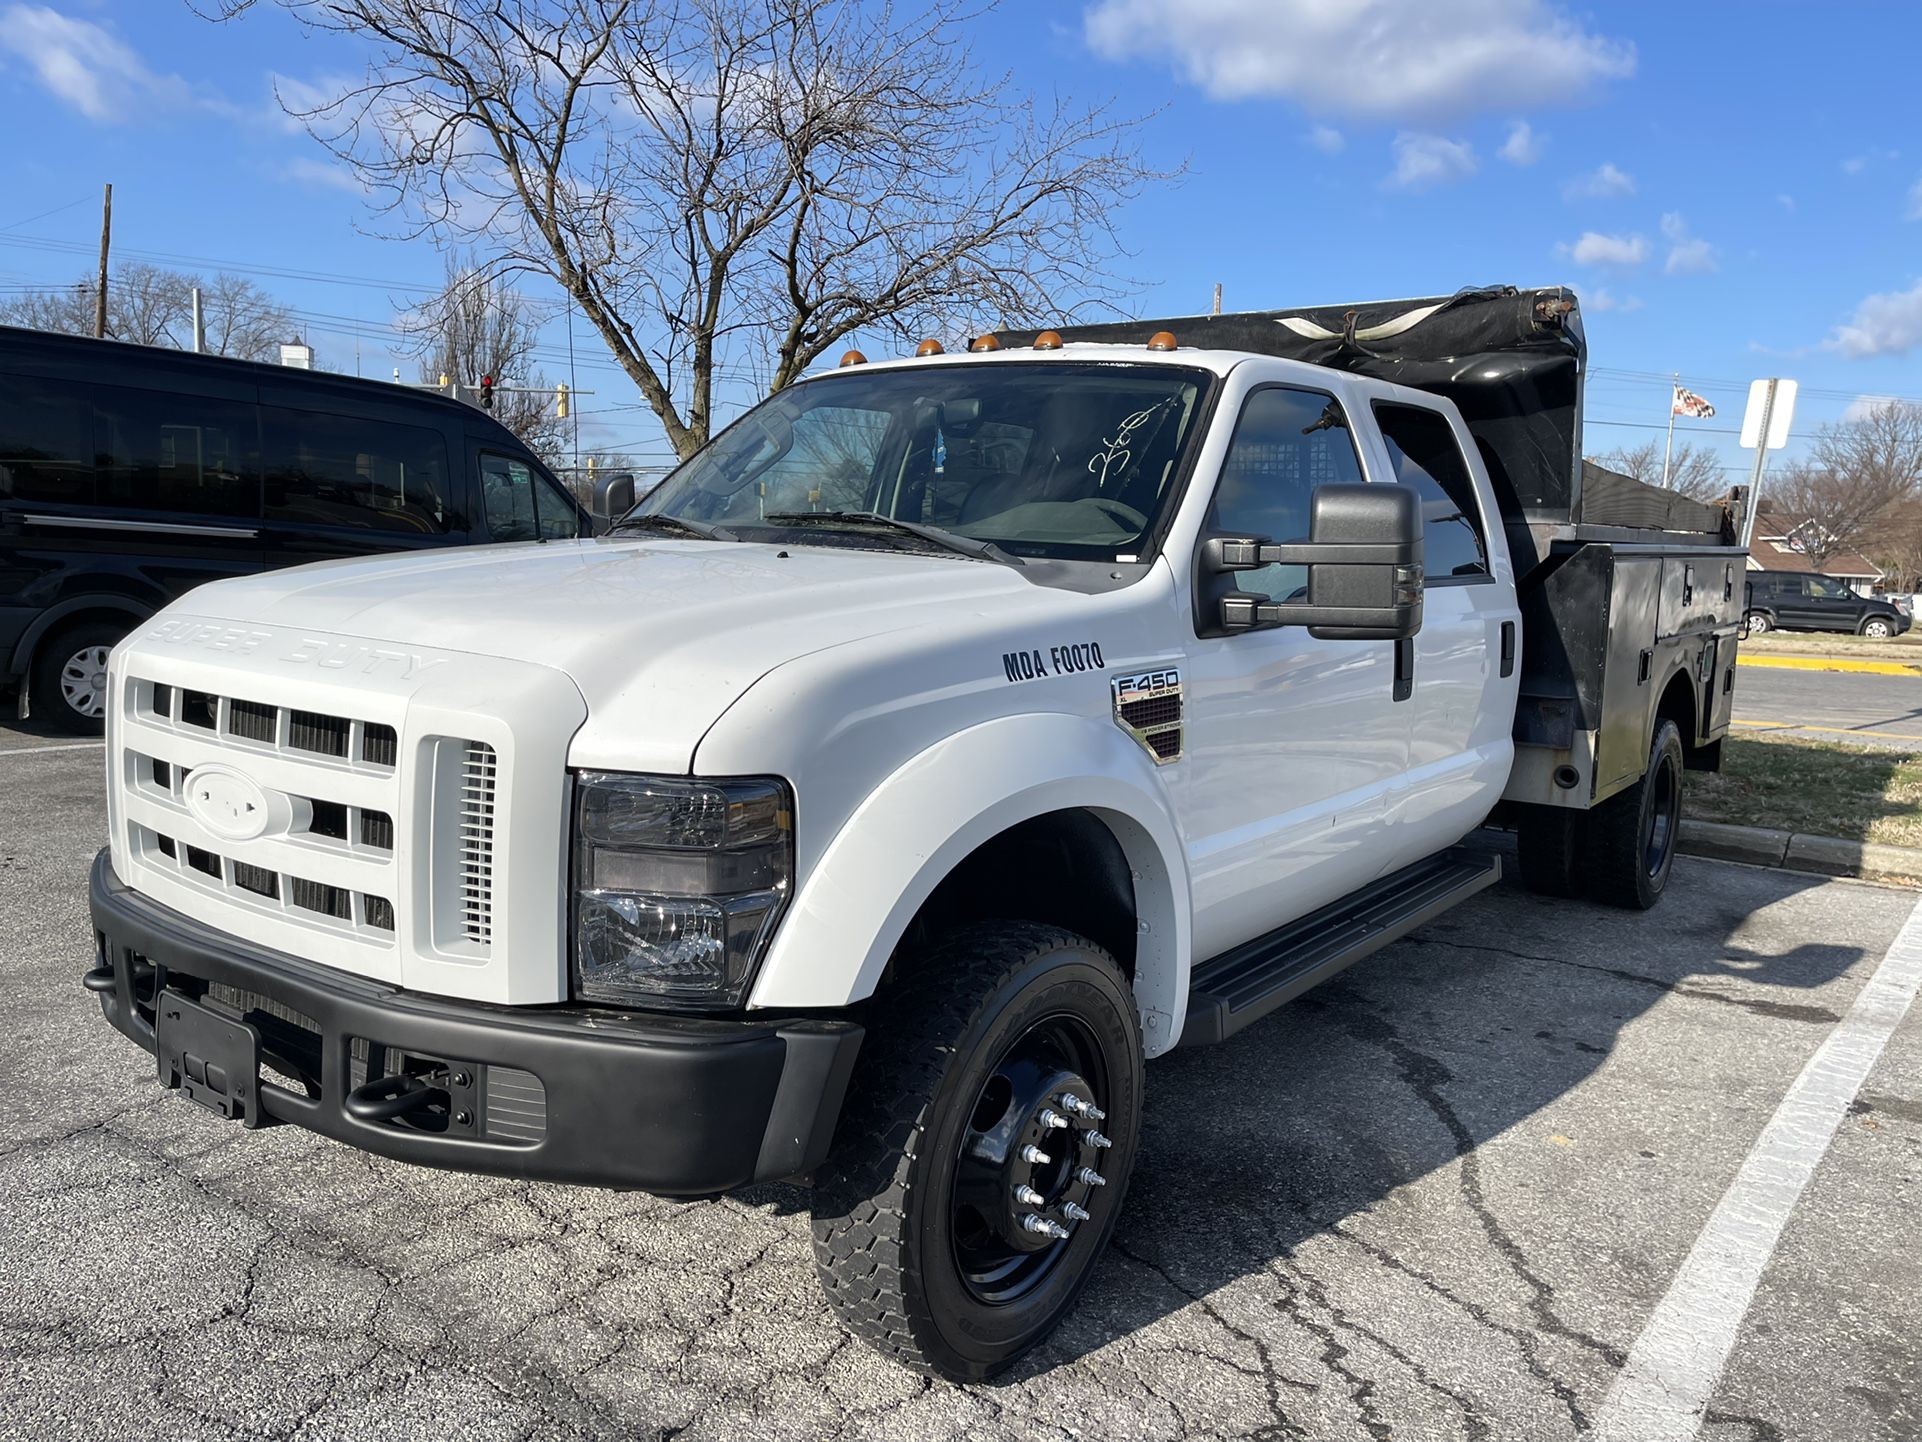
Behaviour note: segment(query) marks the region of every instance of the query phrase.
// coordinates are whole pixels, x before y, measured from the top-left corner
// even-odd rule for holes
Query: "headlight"
[[[592,1002],[722,1008],[739,1005],[790,888],[793,866],[792,802],[784,782],[763,778],[705,780],[608,773],[582,773],[576,788],[573,995]]]

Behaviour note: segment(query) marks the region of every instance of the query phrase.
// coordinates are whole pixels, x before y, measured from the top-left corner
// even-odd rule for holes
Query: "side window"
[[[1340,404],[1327,394],[1271,386],[1250,395],[1238,420],[1214,496],[1212,530],[1264,537],[1277,543],[1303,539],[1308,535],[1311,491],[1320,484],[1361,482],[1363,478],[1355,448]],[[1305,566],[1277,565],[1237,575],[1239,589],[1263,593],[1276,602],[1298,597],[1308,583]]]
[[[480,463],[483,499],[488,535],[495,541],[526,541],[576,536],[579,522],[569,509],[562,524],[563,503],[523,459],[492,452],[481,452]]]
[[[1488,576],[1487,548],[1470,474],[1449,423],[1441,413],[1423,407],[1378,403],[1373,407],[1399,482],[1418,491],[1424,520],[1424,571],[1429,580]]]
[[[0,377],[0,502],[11,500],[68,505],[91,505],[94,501],[94,467],[91,434],[91,396],[86,385],[8,375]]]
[[[1853,600],[1857,599],[1852,591],[1843,582],[1827,576],[1810,576],[1809,583],[1812,594],[1819,599],[1842,600]]]
[[[269,519],[327,526],[437,534],[463,529],[463,520],[450,501],[445,437],[435,429],[329,413],[262,407],[266,492],[265,512]]]
[[[93,388],[95,453],[100,504],[120,508],[259,519],[261,501],[257,409],[250,404],[165,392],[98,386]]]

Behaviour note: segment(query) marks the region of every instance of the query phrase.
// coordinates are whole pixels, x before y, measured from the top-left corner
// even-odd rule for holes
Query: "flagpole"
[[[1679,387],[1679,373],[1674,373],[1671,393],[1670,416],[1669,414],[1661,484],[1664,489],[1668,488],[1670,475],[1670,462],[1675,424],[1677,395]]]

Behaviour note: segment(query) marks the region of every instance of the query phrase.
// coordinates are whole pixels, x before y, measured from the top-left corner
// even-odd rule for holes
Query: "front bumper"
[[[808,1172],[826,1156],[863,1029],[841,1018],[707,1019],[571,1006],[513,1007],[452,1000],[399,989],[239,941],[132,891],[116,878],[104,849],[91,869],[90,898],[99,951],[88,981],[113,1026],[157,1054],[156,1005],[169,1000],[250,1026],[259,1037],[257,1078],[225,1079],[244,1100],[233,1111],[251,1126],[287,1121],[376,1153],[419,1164],[523,1178],[624,1187],[677,1196],[701,1196]],[[439,1104],[389,1116],[372,1116],[422,1092],[434,1092]],[[181,1057],[161,1054],[161,1079],[181,1085]]]

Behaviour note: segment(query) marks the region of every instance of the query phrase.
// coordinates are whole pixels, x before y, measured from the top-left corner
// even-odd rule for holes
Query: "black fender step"
[[[1181,1047],[1220,1042],[1357,961],[1404,936],[1501,879],[1500,856],[1457,847],[1428,857],[1310,914],[1203,963],[1193,971]]]

